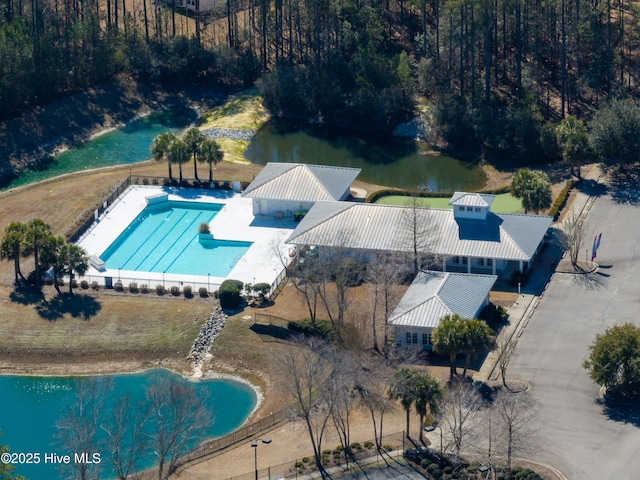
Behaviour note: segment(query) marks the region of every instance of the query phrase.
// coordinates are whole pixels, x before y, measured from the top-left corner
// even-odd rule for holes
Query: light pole
[[[438,425],[429,425],[424,427],[425,432],[431,432],[435,430],[437,427],[440,431],[440,454],[442,457],[443,453],[443,433],[442,428]]]
[[[254,449],[254,458],[255,476],[255,480],[258,480],[258,474],[257,457],[257,453],[259,442],[260,441],[265,444],[269,444],[272,440],[269,438],[258,438],[251,442],[251,447],[255,448]]]
[[[210,290],[210,274],[209,272],[207,276],[208,278],[208,286],[207,291],[209,294]]]

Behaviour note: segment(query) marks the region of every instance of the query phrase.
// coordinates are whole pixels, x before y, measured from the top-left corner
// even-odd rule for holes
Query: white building
[[[457,314],[464,318],[477,318],[480,312],[489,302],[489,293],[498,276],[491,275],[438,272],[434,271],[420,271],[397,306],[389,317],[388,324],[394,327],[396,345],[409,346],[418,346],[430,350],[432,346],[431,336],[433,329],[439,325],[440,321],[444,316]]]
[[[242,195],[253,200],[253,215],[270,215],[279,218],[296,215],[300,218],[310,210],[316,202],[322,201],[335,202],[345,200],[350,196],[350,186],[360,172],[360,169],[291,163],[268,163],[245,190]]]
[[[490,206],[495,196],[472,193],[456,192],[450,202],[454,209],[420,209],[420,219],[427,224],[431,234],[421,253],[436,257],[442,270],[508,276],[514,271],[525,272],[540,249],[548,229],[552,222],[552,217],[536,215],[496,213],[490,212]],[[365,256],[378,252],[396,252],[411,255],[413,251],[412,233],[407,221],[412,207],[408,207],[342,202],[317,202],[288,238],[287,243],[303,247],[315,246],[321,248],[345,248],[357,251]]]

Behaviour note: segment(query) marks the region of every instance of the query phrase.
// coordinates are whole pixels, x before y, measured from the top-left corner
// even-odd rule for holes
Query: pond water
[[[56,424],[65,406],[74,404],[78,382],[85,382],[91,377],[44,377],[0,376],[0,429],[2,433],[0,444],[8,445],[12,453],[40,453],[40,464],[16,465],[15,475],[20,474],[29,480],[46,479],[54,480],[65,478],[56,466],[44,461],[44,454],[51,453],[74,456],[74,452],[68,452],[56,442]],[[195,389],[199,397],[205,398],[207,407],[213,414],[205,433],[205,437],[218,437],[231,432],[241,426],[256,405],[257,400],[255,391],[248,384],[226,379],[201,380],[190,382],[182,377],[166,370],[156,369],[135,374],[104,376],[112,380],[112,388],[106,396],[99,425],[109,425],[114,403],[124,395],[130,395],[132,406],[145,399],[145,391],[152,381],[189,382]],[[100,453],[100,479],[113,477],[110,454],[105,446],[99,446],[94,453]],[[150,448],[146,448],[139,468],[147,468],[155,464],[157,459]],[[193,439],[194,445],[201,439]]]
[[[7,184],[0,185],[4,188],[11,188],[43,180],[67,173],[96,168],[121,164],[131,164],[147,160],[152,158],[150,151],[153,140],[158,134],[166,132],[175,132],[187,126],[197,118],[196,112],[189,109],[180,109],[154,113],[148,116],[133,121],[122,127],[98,136],[76,148],[71,149],[57,155],[44,162],[36,169],[22,171],[19,176],[13,179]]]
[[[263,165],[269,162],[288,162],[353,167],[363,169],[358,179],[374,184],[407,189],[427,189],[434,192],[473,191],[481,189],[485,185],[486,177],[481,168],[474,164],[466,163],[450,157],[432,154],[433,147],[416,141],[378,134],[364,134],[324,126],[320,127],[283,122],[276,124],[270,124],[260,129],[252,139],[244,156],[253,163]]]

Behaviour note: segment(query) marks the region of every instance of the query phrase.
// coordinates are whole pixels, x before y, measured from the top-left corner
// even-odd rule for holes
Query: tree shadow
[[[296,335],[295,333],[290,330],[286,328],[273,325],[269,325],[253,324],[249,329],[262,337],[269,337],[280,340],[287,340]]]
[[[637,402],[632,404],[630,403],[626,405],[612,403],[604,399],[599,399],[595,401],[602,406],[603,412],[610,420],[621,423],[630,424],[636,427],[640,427],[640,406]]]
[[[638,187],[640,184],[640,165],[627,166],[623,169],[619,168],[611,168],[611,172],[609,180],[610,191],[612,199],[618,203],[636,205],[640,203],[640,190]]]
[[[49,321],[55,321],[68,315],[74,318],[80,318],[87,320],[96,315],[101,309],[101,305],[94,297],[87,295],[70,295],[66,294],[61,296],[57,296],[48,301],[44,300],[36,307],[36,310],[41,317]]]
[[[597,291],[606,288],[606,279],[610,275],[596,272],[591,273],[577,274],[573,275],[573,283],[582,287],[587,290],[592,291]]]
[[[35,288],[29,286],[19,285],[10,293],[9,298],[12,302],[18,303],[22,305],[28,305],[37,304],[43,301],[44,299],[43,293],[39,290]]]
[[[608,187],[603,183],[601,183],[594,179],[581,179],[580,181],[576,182],[575,187],[578,191],[587,195],[597,197],[604,195],[608,192]]]

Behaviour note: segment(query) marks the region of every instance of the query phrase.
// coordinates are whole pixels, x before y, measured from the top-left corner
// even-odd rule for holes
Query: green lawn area
[[[522,213],[524,210],[520,200],[514,197],[509,193],[497,195],[491,207],[491,211],[499,213]],[[426,207],[435,208],[451,208],[448,204],[450,198],[420,197],[418,201]],[[406,205],[410,198],[406,196],[392,195],[379,198],[375,203],[390,205]]]

